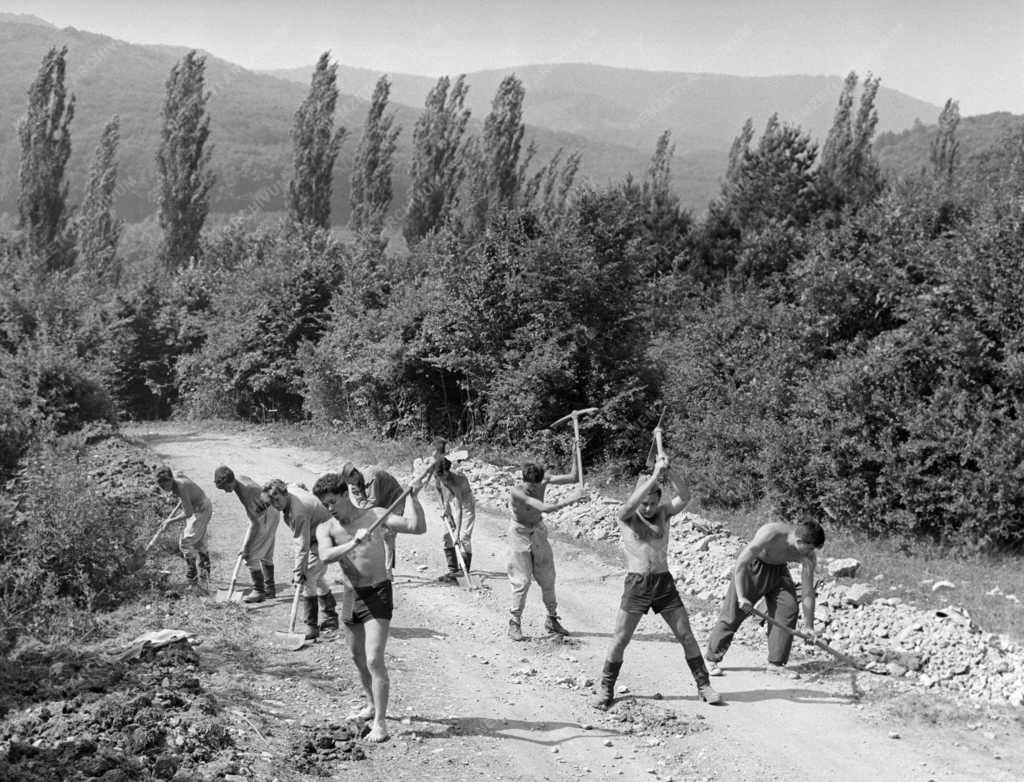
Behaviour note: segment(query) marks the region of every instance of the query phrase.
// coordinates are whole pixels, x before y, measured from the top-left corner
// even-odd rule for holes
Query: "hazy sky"
[[[587,62],[652,70],[702,71],[742,75],[867,73],[881,75],[883,85],[941,105],[949,96],[959,100],[964,115],[1000,110],[1024,113],[1024,0],[889,0],[652,0],[648,2],[561,0],[526,0],[498,3],[481,0],[366,0],[358,3],[345,0],[164,0],[0,0],[0,10],[37,15],[61,27],[71,26],[140,43],[160,43],[196,47],[249,68],[278,68],[312,64],[325,48],[346,65],[430,75],[534,63]]]

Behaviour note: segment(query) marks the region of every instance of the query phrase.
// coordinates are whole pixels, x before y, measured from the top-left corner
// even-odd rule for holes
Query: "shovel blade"
[[[275,635],[278,643],[283,649],[294,651],[301,649],[307,642],[304,634],[284,631],[275,631]]]
[[[232,602],[233,603],[238,603],[242,602],[244,595],[244,591],[237,589],[222,589],[217,591],[215,598],[215,602],[222,603]]]

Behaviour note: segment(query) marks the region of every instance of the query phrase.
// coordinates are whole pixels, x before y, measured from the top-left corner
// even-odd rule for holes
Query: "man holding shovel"
[[[446,531],[443,540],[447,571],[438,580],[447,583],[457,583],[461,570],[456,547],[460,549],[467,576],[471,570],[472,556],[472,536],[475,525],[475,500],[469,480],[465,475],[452,471],[450,461],[443,457],[439,463],[435,474],[440,495],[441,511],[452,524],[452,531]]]
[[[705,657],[712,664],[711,675],[722,675],[720,664],[728,649],[736,631],[762,597],[766,599],[767,614],[773,621],[768,630],[768,658],[767,671],[797,677],[786,669],[793,641],[793,634],[777,626],[776,622],[791,630],[797,628],[798,606],[796,588],[789,573],[788,562],[799,562],[802,566],[802,602],[807,633],[812,643],[815,636],[813,629],[816,599],[814,584],[816,552],[825,542],[825,532],[818,522],[811,520],[794,525],[778,522],[763,524],[738,556],[730,585],[721,607],[719,617],[710,634]]]
[[[565,636],[570,634],[559,622],[555,589],[555,569],[553,555],[542,515],[588,499],[580,488],[566,499],[556,503],[544,502],[546,486],[577,483],[579,459],[574,458],[573,472],[546,477],[544,467],[534,463],[525,463],[522,468],[522,483],[511,489],[512,521],[509,534],[510,548],[507,569],[512,591],[508,636],[514,641],[522,641],[521,618],[531,581],[536,579],[541,588],[543,601],[548,613],[544,628],[550,633]]]
[[[317,527],[317,541],[323,562],[338,562],[348,587],[343,598],[343,619],[352,657],[358,670],[367,700],[365,707],[349,718],[372,722],[367,741],[382,742],[388,738],[386,719],[390,682],[385,660],[385,652],[393,611],[393,595],[391,573],[387,566],[384,533],[423,534],[426,530],[425,514],[416,493],[421,483],[416,481],[395,500],[391,509],[357,507],[352,501],[347,481],[339,473],[328,473],[317,480],[312,491],[323,505],[330,510],[332,518]],[[411,500],[413,518],[393,515],[390,511],[404,504],[407,493]]]
[[[214,477],[215,486],[225,492],[234,492],[244,508],[249,521],[248,529],[239,554],[249,571],[254,585],[252,592],[243,599],[245,603],[257,603],[276,597],[276,589],[274,567],[274,548],[280,512],[271,505],[261,486],[248,476],[236,476],[228,466],[222,465],[215,470]]]
[[[690,497],[690,490],[686,482],[669,468],[668,456],[659,452],[652,475],[640,481],[619,512],[621,542],[626,558],[627,571],[623,593],[610,646],[604,663],[599,695],[593,706],[605,711],[613,704],[615,684],[622,665],[624,652],[639,622],[648,611],[660,614],[684,649],[685,658],[696,683],[699,698],[710,704],[721,704],[721,696],[710,686],[709,673],[691,629],[688,616],[668,567],[668,548],[671,517],[682,511]],[[664,473],[676,494],[670,501],[663,503],[659,478]]]
[[[208,582],[210,574],[210,561],[207,542],[207,531],[209,522],[212,516],[212,505],[200,487],[188,478],[183,476],[175,477],[170,467],[165,465],[158,468],[155,475],[158,486],[163,490],[169,492],[180,500],[181,510],[165,522],[165,527],[183,520],[184,525],[179,541],[179,548],[186,563],[186,579],[190,586],[198,586],[200,579]]]
[[[325,579],[326,565],[319,556],[317,542],[316,531],[319,526],[330,519],[330,513],[313,494],[295,485],[288,485],[277,478],[267,483],[263,488],[273,507],[280,511],[286,525],[292,533],[294,544],[294,558],[293,581],[296,591],[301,589],[306,629],[306,640],[316,640],[321,630],[337,630],[339,625],[335,599]],[[322,611],[323,620],[319,622],[319,615]]]

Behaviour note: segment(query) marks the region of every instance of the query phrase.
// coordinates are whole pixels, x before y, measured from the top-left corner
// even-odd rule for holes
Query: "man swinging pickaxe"
[[[575,410],[551,424],[551,429],[571,419],[573,423],[576,456],[575,454],[579,488],[582,489],[584,484],[579,427],[579,418],[584,415],[591,414],[596,412],[600,409],[596,407]]]

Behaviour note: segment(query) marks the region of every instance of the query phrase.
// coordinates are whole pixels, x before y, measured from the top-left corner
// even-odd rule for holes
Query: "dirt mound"
[[[626,733],[638,734],[650,738],[680,737],[709,730],[709,726],[702,714],[686,715],[670,710],[653,706],[642,701],[628,698],[617,702],[607,714],[607,719],[613,723],[618,723],[619,729]]]
[[[303,726],[291,742],[290,760],[298,770],[318,776],[331,776],[335,774],[339,762],[366,760],[366,755],[356,741],[367,731],[364,726],[357,723],[348,722],[341,724],[335,723]]]
[[[192,780],[213,779],[240,772],[233,756],[233,740],[219,718],[217,701],[200,685],[197,652],[184,640],[156,649],[146,649],[137,661],[109,660],[100,655],[71,659],[36,650],[10,667],[19,674],[9,682],[22,707],[0,727],[0,778],[8,780],[42,781],[61,780]]]

